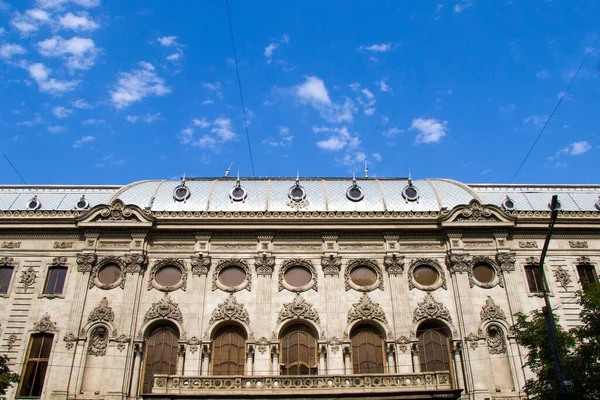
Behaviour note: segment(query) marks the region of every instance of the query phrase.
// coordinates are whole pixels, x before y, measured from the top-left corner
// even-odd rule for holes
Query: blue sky
[[[508,184],[598,34],[599,1],[351,1],[257,1],[229,0],[256,176],[353,176],[360,176],[367,160],[371,177],[403,177],[411,170],[413,178],[446,177],[469,183],[488,182]],[[61,184],[102,184],[196,176],[221,176],[232,161],[232,175],[253,176],[224,1],[0,0],[0,146],[28,183]],[[597,183],[597,162],[600,151],[600,44],[594,49],[514,183]],[[0,158],[0,182],[6,184],[22,182],[5,159]]]

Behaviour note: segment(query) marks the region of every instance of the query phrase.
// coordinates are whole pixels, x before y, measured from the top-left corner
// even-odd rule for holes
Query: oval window
[[[416,282],[421,285],[426,286],[431,286],[435,284],[439,278],[439,274],[437,270],[433,267],[428,265],[419,266],[413,270],[413,277]]]
[[[121,271],[120,267],[114,264],[109,264],[104,266],[99,270],[98,274],[98,278],[100,282],[106,285],[114,284],[118,281],[121,276]]]
[[[284,274],[285,281],[290,285],[294,287],[302,287],[308,285],[312,279],[312,275],[310,271],[303,267],[295,266],[287,269]]]
[[[220,282],[224,285],[228,287],[236,287],[242,284],[246,279],[246,275],[245,271],[241,268],[237,266],[229,266],[222,269],[219,273],[218,278]]]
[[[180,282],[182,278],[182,272],[180,268],[175,266],[170,265],[161,268],[157,271],[156,276],[156,280],[160,285],[165,286],[173,286]]]
[[[477,263],[473,268],[473,275],[478,282],[485,283],[491,283],[495,276],[495,272],[492,267],[485,263]]]
[[[353,283],[359,286],[370,286],[374,284],[377,280],[377,275],[375,271],[371,268],[366,266],[359,266],[352,269],[350,273],[350,278]]]

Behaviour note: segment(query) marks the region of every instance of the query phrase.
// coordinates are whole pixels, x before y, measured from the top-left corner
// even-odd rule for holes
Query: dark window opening
[[[529,265],[525,267],[525,268],[529,289],[531,293],[543,293],[544,289],[544,282],[542,270],[539,265]]]
[[[216,333],[212,343],[212,353],[213,375],[243,375],[245,363],[245,345],[247,336],[243,328],[233,325],[228,325],[219,329]]]
[[[67,271],[67,267],[51,267],[48,272],[47,279],[45,284],[43,294],[63,294],[64,284],[66,279]]]
[[[419,328],[417,333],[418,341],[419,358],[422,372],[447,371],[451,371],[450,358],[450,349],[448,336],[444,327],[435,323],[424,323]]]
[[[42,393],[45,377],[47,371],[50,354],[52,346],[53,334],[33,334],[30,340],[24,369],[18,394],[19,397],[40,397]]]
[[[4,294],[8,293],[8,291],[13,271],[13,267],[0,267],[0,294]]]
[[[281,339],[281,375],[316,375],[318,371],[317,350],[317,342],[316,335],[312,329],[305,325],[301,324],[293,324],[286,328],[283,332]]]
[[[351,334],[353,370],[353,374],[361,374],[384,373],[384,355],[383,336],[380,330],[370,325],[362,325],[353,329]]]

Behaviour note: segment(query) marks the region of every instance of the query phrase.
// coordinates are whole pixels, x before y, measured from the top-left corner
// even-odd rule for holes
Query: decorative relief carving
[[[39,332],[41,332],[52,333],[57,331],[56,324],[52,322],[50,316],[47,312],[38,322],[34,323],[33,330]]]
[[[165,293],[164,297],[158,302],[153,303],[150,309],[146,313],[144,319],[144,323],[151,320],[156,319],[169,319],[174,320],[180,323],[184,322],[183,321],[183,317],[177,303],[173,303],[169,297],[167,293]]]
[[[470,259],[469,254],[458,254],[450,252],[447,256],[447,263],[451,272],[458,273],[470,273]]]
[[[21,247],[21,242],[14,242],[10,241],[12,242],[2,242],[1,248],[8,249],[17,249]]]
[[[243,245],[239,244],[235,245],[216,245],[216,244],[211,246],[212,250],[235,250],[242,251],[242,250],[246,251],[251,250],[255,250],[257,246],[253,245]]]
[[[99,326],[94,328],[90,336],[90,340],[88,348],[88,354],[97,357],[102,357],[106,354],[106,350],[108,343],[108,332],[105,326]]]
[[[475,248],[490,247],[494,247],[495,243],[492,241],[478,241],[474,242],[464,242],[464,247]]]
[[[96,253],[80,253],[76,255],[77,268],[78,272],[91,272],[94,265],[96,261]]]
[[[124,255],[125,265],[125,272],[128,274],[141,273],[145,268],[148,262],[146,254],[136,253],[130,253]]]
[[[58,256],[60,257],[54,257],[49,265],[50,266],[68,266],[67,259],[66,257],[62,257]]]
[[[257,343],[257,347],[260,353],[263,354],[265,353],[267,349],[270,344],[269,340],[267,339],[264,336],[260,338]]]
[[[109,305],[108,301],[105,296],[100,302],[98,306],[93,309],[88,318],[88,322],[95,322],[99,321],[106,322],[114,322],[114,313],[112,309]]]
[[[506,345],[506,341],[502,329],[492,324],[487,331],[487,336],[486,340],[488,348],[490,354],[503,354],[507,351]]]
[[[380,250],[384,247],[380,244],[340,244],[339,246],[340,250]]]
[[[210,256],[203,256],[201,252],[200,255],[191,257],[192,275],[197,276],[207,276],[211,265],[212,265],[212,260]]]
[[[130,246],[130,242],[126,241],[128,242],[100,242],[98,246],[98,247],[103,248],[127,248]]]
[[[535,257],[531,256],[532,257],[527,257],[525,260],[525,264],[530,265],[538,265],[539,263],[539,259]]]
[[[218,289],[228,292],[234,292],[239,291],[245,289],[249,291],[251,290],[252,282],[252,274],[247,262],[241,259],[227,259],[219,261],[216,267],[212,277],[212,290],[214,291]],[[237,267],[242,269],[245,273],[246,277],[243,283],[237,286],[231,287],[232,286],[227,286],[220,282],[219,277],[221,270],[230,266]]]
[[[473,349],[471,350],[476,350],[478,346],[478,343],[479,337],[473,333],[470,333],[469,335],[465,337],[465,338],[469,344],[469,346]]]
[[[434,250],[441,249],[444,247],[440,244],[430,244],[425,243],[421,244],[401,244],[402,249],[421,250]]]
[[[151,290],[153,288],[165,292],[170,292],[181,288],[184,292],[187,288],[187,269],[183,261],[179,259],[173,258],[165,258],[167,259],[162,259],[155,262],[150,271],[148,285],[147,290]],[[159,283],[156,279],[156,275],[158,271],[162,268],[167,266],[172,266],[176,267],[180,269],[182,274],[181,280],[177,284],[170,286],[164,286]]]
[[[195,336],[193,336],[187,341],[188,347],[188,348],[193,355],[198,349],[199,345],[201,345],[201,341]]]
[[[108,256],[100,259],[94,268],[92,269],[89,282],[89,288],[96,286],[101,289],[109,290],[117,287],[124,289],[125,285],[126,276],[125,271],[125,265],[122,258],[114,256]],[[114,282],[110,284],[106,284],[102,282],[98,279],[98,274],[99,270],[108,265],[115,265],[120,268],[121,272],[120,277]]]
[[[153,244],[151,249],[158,249],[179,250],[193,250],[195,245],[191,244]]]
[[[301,250],[307,251],[311,250],[312,251],[318,251],[322,250],[322,245],[281,245],[276,247],[277,250],[299,251],[303,251]]]
[[[515,253],[501,252],[496,254],[496,259],[498,264],[499,264],[501,271],[503,271],[510,272],[515,271],[515,265],[516,255]]]
[[[575,248],[579,249],[584,248],[588,248],[588,242],[586,241],[569,241],[569,244],[570,248]]]
[[[568,289],[568,285],[572,280],[569,273],[560,266],[554,271],[554,275],[557,283],[559,283],[563,288],[566,292]]]
[[[54,242],[53,247],[55,249],[69,249],[73,248],[74,244],[74,242]]]
[[[407,349],[408,351],[410,340],[405,336],[400,336],[396,341],[398,348],[402,353],[406,353]]]
[[[582,256],[582,257],[577,258],[577,263],[580,265],[592,265],[591,262],[590,258],[586,256]]]
[[[391,256],[384,256],[384,264],[385,268],[389,275],[403,275],[405,262],[405,257],[395,254]]]
[[[278,283],[279,291],[286,289],[293,292],[301,292],[313,289],[316,291],[318,291],[317,273],[311,261],[307,259],[301,259],[298,258],[294,259],[289,259],[282,262],[279,270]],[[301,286],[293,286],[285,281],[285,274],[288,269],[294,267],[300,267],[305,268],[310,271],[312,277],[308,284]]]
[[[117,343],[117,349],[121,352],[125,349],[128,342],[131,339],[124,335],[120,335],[120,336],[115,339],[115,340]]]
[[[13,257],[0,257],[0,266],[16,266],[16,264]]]
[[[455,219],[455,221],[482,222],[489,222],[487,221],[496,222],[500,220],[495,216],[488,207],[483,205],[477,200],[473,198],[469,203],[467,207],[463,208],[459,215]]]
[[[435,300],[431,293],[427,293],[425,297],[422,302],[418,303],[417,307],[414,311],[413,316],[413,321],[414,323],[428,319],[440,319],[445,320],[451,323],[452,321],[449,310],[442,303]]]
[[[428,291],[432,291],[437,289],[441,287],[447,290],[446,276],[442,267],[439,262],[434,259],[430,258],[417,258],[412,261],[410,265],[408,273],[409,277],[408,283],[410,291],[416,287],[421,290]],[[416,268],[422,265],[427,265],[432,267],[436,269],[438,273],[439,277],[436,283],[429,286],[425,286],[420,284],[414,280],[413,272],[415,268]]]
[[[21,277],[20,278],[20,282],[25,290],[30,287],[34,285],[37,276],[35,270],[31,266],[26,270],[22,271]]]
[[[65,346],[67,350],[71,350],[74,346],[74,344],[77,340],[77,339],[73,333],[67,333],[63,338],[64,343],[65,341]]]
[[[328,342],[328,344],[331,348],[332,353],[335,354],[339,351],[341,344],[340,340],[336,337],[335,336],[331,338],[330,338]]]
[[[506,320],[505,314],[501,308],[495,304],[494,300],[489,296],[488,296],[485,304],[482,308],[480,313],[480,317],[482,321],[497,320]]]
[[[360,298],[359,302],[353,304],[348,314],[347,323],[359,320],[375,320],[387,324],[387,319],[383,310],[378,303],[373,303],[369,297],[365,292]]]
[[[320,319],[317,310],[309,303],[304,300],[298,292],[295,297],[291,303],[285,303],[279,313],[277,321],[278,324],[283,321],[290,319],[306,319],[311,320],[317,323],[320,323]]]
[[[222,303],[218,305],[216,309],[214,310],[210,319],[208,323],[210,325],[218,321],[225,320],[230,320],[239,321],[249,325],[250,322],[249,315],[243,304],[237,302],[236,298],[231,293],[226,300]]]
[[[101,211],[98,221],[140,221],[133,212],[132,208],[126,207],[122,200],[116,199],[105,209]]]
[[[339,276],[341,269],[341,256],[334,256],[332,255],[328,257],[324,255],[321,259],[321,264],[325,276]]]
[[[275,256],[267,256],[265,255],[261,257],[255,257],[255,267],[257,276],[262,276],[271,277],[274,270],[275,264]]]
[[[520,248],[538,248],[538,245],[536,241],[519,241],[519,243],[518,243]]]
[[[17,337],[15,333],[12,333],[7,339],[7,346],[9,350],[12,350],[13,347],[16,347],[15,344],[17,340]]]
[[[347,291],[351,289],[354,289],[358,291],[367,292],[379,288],[380,290],[384,290],[384,286],[382,273],[376,260],[369,259],[363,258],[358,259],[350,260],[347,265],[344,276],[345,282],[345,290]],[[351,279],[350,275],[353,269],[361,266],[365,266],[371,269],[375,272],[376,276],[376,281],[372,285],[366,286],[360,286],[355,284]]]

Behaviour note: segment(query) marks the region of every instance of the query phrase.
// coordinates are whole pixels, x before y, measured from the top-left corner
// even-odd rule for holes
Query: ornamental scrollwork
[[[200,255],[191,257],[192,275],[195,276],[207,276],[211,265],[212,265],[212,260],[210,256],[204,256],[201,252]]]
[[[117,348],[121,353],[126,347],[126,346],[130,339],[127,336],[123,335],[118,336],[115,340],[117,343]]]
[[[196,336],[192,336],[187,342],[188,346],[188,348],[193,355],[198,349],[201,344],[201,342]]]
[[[554,271],[554,275],[557,283],[559,283],[563,288],[566,292],[568,289],[568,285],[572,280],[569,273],[560,266]]]
[[[350,260],[347,265],[344,276],[345,282],[345,290],[356,289],[354,290],[365,292],[371,291],[377,289],[384,290],[383,277],[380,269],[378,264],[375,260],[363,258],[358,259]],[[376,279],[374,283],[370,285],[366,286],[362,286],[355,284],[352,280],[350,275],[353,269],[362,266],[366,267],[374,271],[376,275]]]
[[[14,258],[10,257],[1,257],[0,260],[0,266],[16,266],[16,264]]]
[[[317,323],[320,323],[320,319],[317,311],[312,304],[306,302],[298,292],[291,303],[285,303],[279,313],[277,321],[278,324],[283,321],[290,319],[306,319],[311,320]]]
[[[187,269],[184,262],[182,260],[174,258],[167,258],[165,259],[157,260],[152,267],[150,271],[148,285],[147,290],[151,290],[153,288],[165,292],[170,292],[181,288],[184,292],[187,288]],[[156,278],[157,272],[162,268],[168,266],[176,267],[180,269],[181,273],[181,278],[178,283],[170,286],[164,286],[159,283]]]
[[[486,341],[488,348],[490,354],[505,354],[507,349],[506,344],[506,340],[502,329],[495,325],[491,325],[487,330],[487,336]]]
[[[422,321],[428,319],[440,319],[445,320],[451,323],[452,319],[449,311],[442,303],[435,300],[431,293],[427,293],[424,299],[419,303],[414,311],[413,316],[413,321],[414,323]]]
[[[96,261],[96,253],[80,253],[76,255],[77,269],[78,272],[91,272],[94,265]]]
[[[360,298],[359,302],[353,304],[352,307],[348,313],[347,322],[348,323],[359,320],[375,320],[387,324],[387,319],[383,310],[378,303],[373,303],[369,297],[365,292]]]
[[[9,350],[12,350],[13,347],[15,347],[15,344],[17,340],[17,337],[15,333],[12,333],[7,339],[7,346]]]
[[[126,207],[123,201],[119,199],[115,199],[107,208],[101,211],[98,221],[140,221],[133,212],[133,211],[130,207]]]
[[[489,296],[488,296],[485,304],[482,308],[480,315],[481,321],[498,320],[507,320],[504,312],[499,306],[495,304],[494,300]]]
[[[65,341],[65,346],[67,350],[71,350],[74,346],[74,344],[77,340],[77,339],[73,333],[67,333],[63,338],[64,343]]]
[[[525,259],[525,264],[528,265],[539,265],[539,259],[535,257],[531,256]]]
[[[270,344],[269,340],[264,337],[261,337],[256,344],[258,349],[261,354],[264,354]]]
[[[385,268],[389,275],[403,275],[405,262],[405,257],[395,254],[391,256],[384,256],[384,264]]]
[[[317,272],[311,261],[307,259],[289,259],[282,262],[279,270],[278,285],[279,291],[286,289],[293,292],[301,292],[313,289],[318,292]],[[287,270],[294,267],[306,268],[311,274],[311,278],[308,284],[301,286],[293,286],[285,281],[285,274]]]
[[[208,323],[210,325],[218,321],[225,320],[230,320],[239,321],[249,325],[250,321],[249,315],[243,304],[237,302],[236,298],[231,293],[226,300],[222,303],[218,305],[216,309],[214,310],[210,319]]]
[[[136,253],[130,253],[124,255],[125,267],[125,272],[128,274],[141,273],[145,268],[148,262],[146,254]]]
[[[582,265],[592,265],[590,258],[586,256],[582,256],[577,258],[577,264]]]
[[[60,256],[58,257],[54,257],[49,265],[50,266],[59,266],[68,267],[69,265],[67,262],[67,258],[65,257]]]
[[[576,241],[571,240],[569,243],[570,248],[574,248],[579,249],[588,248],[588,242],[586,241]]]
[[[125,286],[125,282],[126,278],[125,269],[125,264],[122,258],[114,256],[107,256],[100,259],[91,271],[89,283],[89,289],[95,286],[101,289],[107,290],[119,287],[124,290]],[[100,270],[104,267],[109,265],[113,265],[117,266],[121,270],[120,275],[118,279],[114,282],[109,284],[104,283],[98,278],[98,274]]]
[[[445,275],[444,270],[438,261],[434,259],[430,258],[417,258],[412,261],[409,268],[408,273],[409,277],[408,282],[409,290],[416,288],[426,291],[433,291],[441,287],[442,288],[447,290],[447,284]],[[438,275],[438,280],[432,285],[428,286],[422,285],[415,281],[413,273],[416,268],[421,266],[429,266],[433,268],[437,271]]]
[[[108,342],[108,330],[103,326],[95,327],[90,335],[90,340],[88,348],[88,354],[97,357],[103,357],[106,353]]]
[[[447,263],[451,272],[456,273],[468,273],[470,270],[470,260],[468,254],[464,254],[448,253],[447,258]]]
[[[474,199],[469,202],[467,207],[462,210],[460,214],[456,217],[455,221],[467,221],[480,222],[493,221],[495,222],[500,220],[490,211],[490,209],[481,204],[478,200]]]
[[[341,269],[341,265],[342,265],[340,256],[334,256],[333,254],[329,256],[323,256],[321,259],[321,265],[325,276],[339,276]]]
[[[212,275],[212,291],[219,289],[228,292],[236,292],[245,289],[249,291],[251,290],[252,280],[252,273],[246,261],[242,259],[226,259],[219,261]],[[245,274],[245,279],[240,285],[234,286],[228,286],[222,283],[219,278],[221,271],[228,267],[236,267],[242,269]]]
[[[93,309],[88,318],[88,322],[97,322],[99,321],[112,323],[114,320],[114,313],[112,309],[109,305],[108,301],[105,296],[100,302],[98,306]]]
[[[47,312],[38,322],[34,323],[33,330],[39,332],[52,333],[57,331],[56,324],[56,323],[51,321],[51,317]]]
[[[183,316],[179,308],[177,303],[172,302],[167,293],[165,293],[164,297],[158,302],[153,303],[150,309],[146,313],[144,319],[144,323],[151,320],[156,319],[170,319],[182,323],[183,321]]]
[[[519,247],[522,248],[538,248],[538,245],[536,241],[519,241]]]
[[[260,257],[255,257],[255,267],[257,276],[271,277],[275,267],[275,256],[267,256],[266,254]]]
[[[398,348],[402,353],[406,353],[407,349],[408,351],[410,340],[405,336],[400,336],[396,341]]]
[[[35,271],[31,265],[28,269],[23,271],[20,278],[20,282],[25,290],[30,287],[34,285],[37,276]]]
[[[496,254],[496,260],[502,271],[510,272],[515,271],[515,267],[516,253],[501,252]]]
[[[469,335],[465,337],[465,338],[472,350],[476,350],[478,346],[478,343],[479,337],[473,333],[470,333]]]

